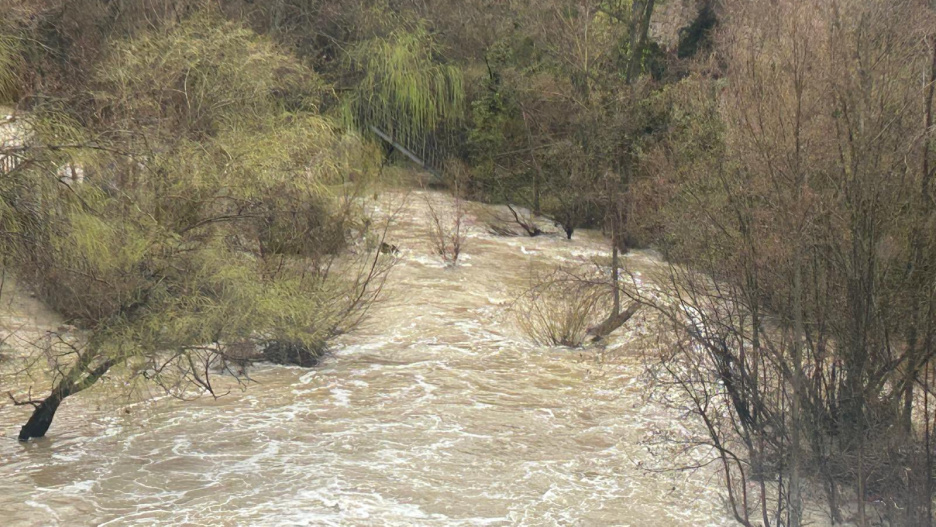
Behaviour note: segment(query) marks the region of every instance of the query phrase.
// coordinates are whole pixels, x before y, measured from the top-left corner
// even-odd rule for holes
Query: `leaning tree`
[[[19,435],[20,441],[45,435],[61,402],[108,376],[155,383],[175,395],[198,391],[216,393],[214,381],[219,370],[244,379],[242,364],[265,350],[319,356],[331,338],[351,326],[379,291],[386,270],[377,251],[369,251],[367,223],[360,220],[358,193],[372,175],[375,156],[359,139],[317,112],[317,100],[325,85],[316,75],[268,40],[239,25],[202,13],[171,27],[153,30],[129,40],[115,41],[84,96],[85,113],[67,110],[68,106],[48,103],[36,107],[28,121],[31,141],[13,148],[26,161],[0,179],[0,236],[5,268],[81,331],[81,339],[62,339],[42,350],[39,378],[51,386],[43,398],[9,394],[18,404],[35,408]]]

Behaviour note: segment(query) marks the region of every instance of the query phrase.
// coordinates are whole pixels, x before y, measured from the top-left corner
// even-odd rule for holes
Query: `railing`
[[[2,108],[0,108],[0,176],[9,174],[22,165],[26,159],[25,154],[31,141],[31,136],[28,132],[27,122],[9,115],[3,118]],[[67,162],[57,167],[56,174],[60,181],[70,184],[75,183],[83,183],[85,174],[82,166]]]
[[[8,174],[14,170],[21,163],[22,159],[21,157],[16,155],[10,154],[4,154],[0,153],[0,175]]]
[[[15,152],[22,147],[25,141],[22,125],[16,121],[19,121],[8,108],[0,107],[0,175],[7,174],[11,172],[23,162],[22,156]]]

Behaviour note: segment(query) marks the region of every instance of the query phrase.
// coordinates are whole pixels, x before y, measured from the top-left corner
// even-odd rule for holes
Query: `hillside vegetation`
[[[4,267],[88,337],[52,353],[51,385],[39,400],[15,399],[36,409],[19,438],[44,436],[61,401],[111,374],[146,380],[177,394],[191,388],[212,392],[212,373],[266,354],[318,358],[335,336],[353,328],[379,293],[396,249],[384,243],[362,204],[389,165],[416,162],[461,205],[463,198],[507,205],[511,214],[499,234],[543,235],[536,221],[554,223],[570,238],[586,227],[605,232],[611,257],[598,274],[575,272],[533,288],[589,301],[527,306],[528,312],[581,319],[530,323],[541,342],[580,345],[585,334],[583,309],[603,309],[596,341],[623,325],[639,306],[660,316],[660,348],[647,368],[681,395],[668,400],[703,425],[688,445],[672,440],[676,463],[717,462],[731,513],[742,525],[802,525],[805,502],[820,504],[830,521],[932,526],[936,369],[936,126],[936,4],[921,0],[592,0],[570,1],[241,0],[12,0],[0,4],[0,103],[13,106],[30,140],[0,150],[17,164],[0,176],[0,246]],[[618,257],[634,247],[654,247],[671,263],[655,289],[640,288]],[[459,214],[450,228],[435,219],[443,257],[456,266],[459,249],[446,249],[447,229],[461,236]]]

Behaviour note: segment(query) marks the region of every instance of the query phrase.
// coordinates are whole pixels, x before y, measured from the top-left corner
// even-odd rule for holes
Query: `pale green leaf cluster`
[[[149,124],[159,124],[175,133],[212,134],[219,130],[252,128],[256,122],[287,111],[315,111],[325,86],[318,76],[272,42],[239,24],[226,21],[213,14],[200,13],[169,29],[148,34],[121,44],[97,75],[106,88],[98,95],[101,101],[126,118]]]
[[[313,95],[324,87],[313,73],[246,28],[200,14],[172,29],[140,35],[134,40],[115,43],[113,55],[98,73],[101,90],[94,97],[113,118],[106,129],[80,124],[65,113],[42,108],[29,120],[33,133],[30,165],[0,182],[1,247],[8,258],[8,265],[53,308],[88,333],[93,351],[167,386],[199,379],[193,365],[210,349],[222,356],[226,345],[284,340],[319,350],[355,316],[363,285],[354,265],[342,265],[351,236],[367,236],[363,223],[342,198],[362,193],[372,178],[374,150],[317,112]],[[84,181],[72,180],[64,169],[80,168]]]
[[[0,103],[8,103],[13,101],[18,91],[19,81],[19,74],[21,66],[21,60],[19,54],[19,42],[13,35],[6,31],[0,25]]]
[[[462,118],[465,98],[462,71],[456,65],[443,63],[440,59],[440,50],[426,30],[420,27],[413,31],[397,30],[386,38],[376,38],[356,46],[349,54],[352,68],[361,72],[362,77],[352,97],[348,99],[345,108],[345,119],[362,127],[375,126],[406,146],[422,144],[427,136],[438,129],[452,125]]]

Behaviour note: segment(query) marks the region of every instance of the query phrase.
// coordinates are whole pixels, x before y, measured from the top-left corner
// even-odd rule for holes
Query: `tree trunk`
[[[32,438],[44,437],[52,423],[55,414],[63,399],[54,393],[38,405],[25,425],[21,427],[19,435],[19,441],[27,441]]]
[[[802,303],[803,292],[801,254],[798,250],[795,257],[793,297],[794,309],[793,373],[791,411],[791,453],[790,462],[789,495],[790,506],[788,522],[790,527],[800,527],[802,518],[802,500],[800,470],[800,466],[802,455],[800,441],[801,431],[801,409],[800,400],[802,396],[801,387],[803,373],[802,366],[802,351],[804,332],[804,317]]]
[[[632,5],[632,13],[629,25],[629,29],[631,42],[627,67],[625,74],[625,83],[630,85],[639,73],[643,50],[648,36],[650,19],[654,10],[655,0],[648,0],[645,4],[636,0]],[[619,195],[617,183],[615,184],[612,197],[614,213],[612,217],[612,259],[613,309],[609,320],[620,315],[619,260],[619,252],[618,245],[620,236],[619,229],[618,199]],[[625,192],[630,177],[625,183]]]
[[[640,308],[640,304],[635,302],[623,312],[616,312],[600,324],[587,330],[586,334],[591,336],[593,342],[601,340],[620,327],[630,319]],[[617,310],[621,309],[618,306]]]
[[[625,76],[628,84],[632,82],[640,72],[642,66],[643,50],[646,45],[649,29],[650,22],[655,5],[655,0],[648,0],[645,4],[641,2],[633,2],[632,17],[630,25],[631,37],[631,48]]]
[[[542,168],[536,157],[532,133],[529,124],[528,114],[521,106],[523,119],[527,135],[528,142],[528,146],[532,162],[536,170],[533,182],[534,187],[533,206],[533,214],[538,216],[541,215],[540,195],[541,193],[541,182],[544,178]],[[571,239],[571,233],[568,238]]]
[[[391,137],[376,127],[372,125],[368,128],[387,143],[434,176],[439,180],[443,180],[442,174],[436,170],[425,161],[420,158],[414,153],[402,145],[398,143]]]
[[[67,397],[85,389],[91,386],[113,366],[113,361],[107,360],[94,369],[89,371],[88,367],[95,357],[94,352],[86,351],[64,377],[57,383],[48,397],[37,405],[33,413],[25,425],[21,427],[18,439],[25,442],[32,438],[43,437],[51,425],[55,414],[62,401]]]

